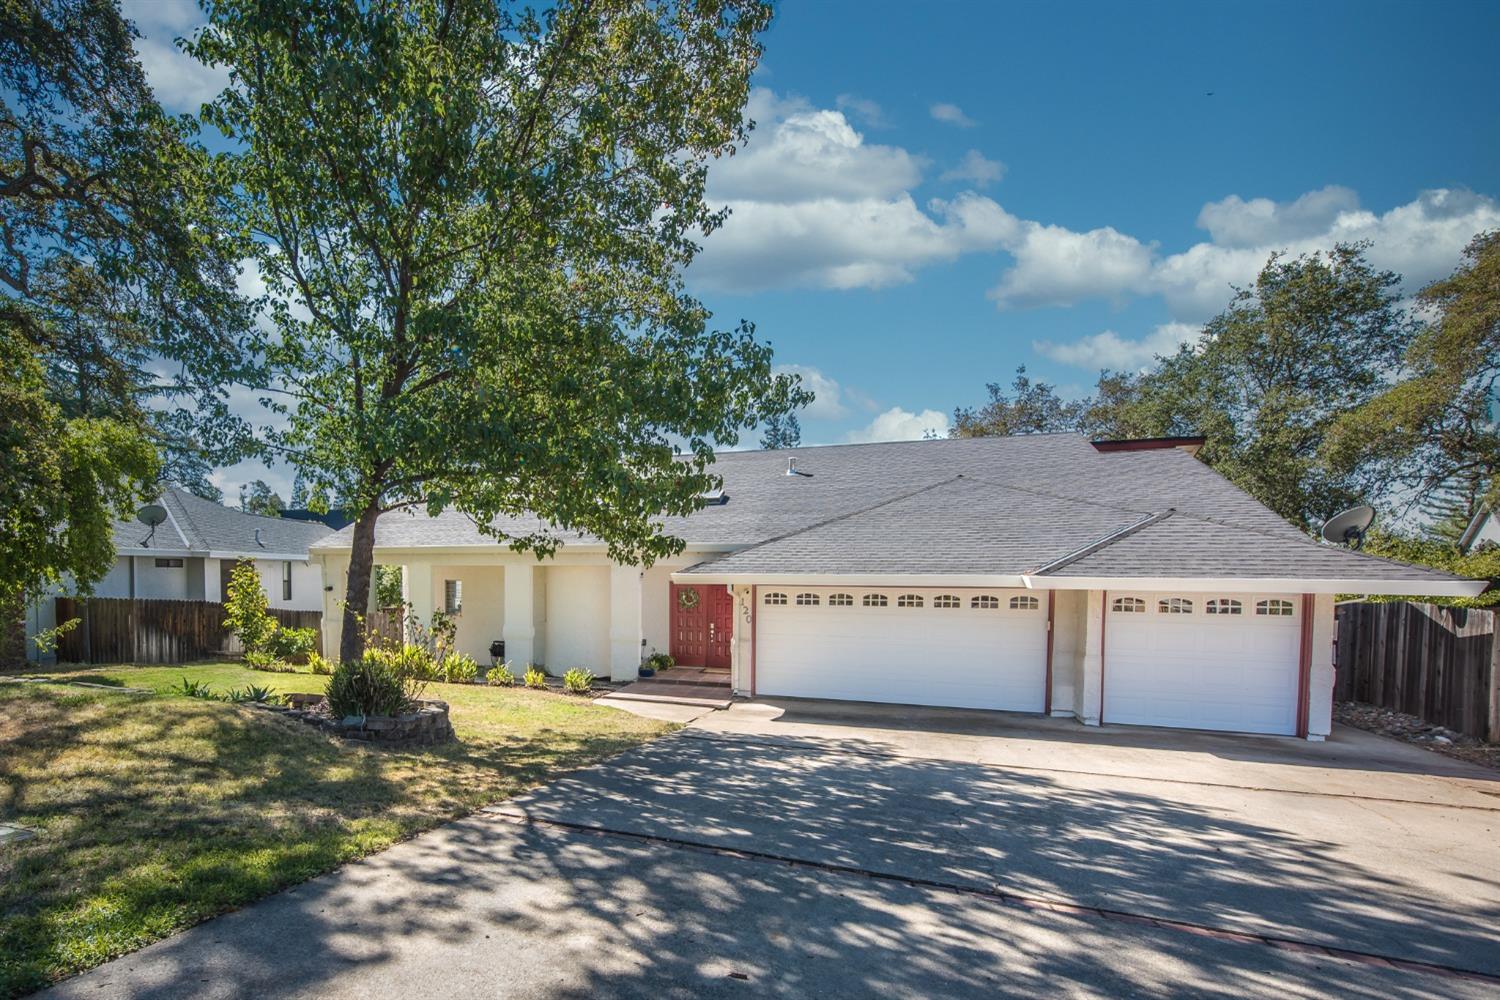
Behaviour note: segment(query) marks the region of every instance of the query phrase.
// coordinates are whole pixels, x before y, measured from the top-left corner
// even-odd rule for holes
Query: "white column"
[[[1075,697],[1075,715],[1084,725],[1099,725],[1101,720],[1104,659],[1104,624],[1105,604],[1103,591],[1089,590],[1086,602],[1079,675],[1076,680]]]
[[[613,565],[610,570],[610,677],[616,681],[630,681],[638,676],[642,647],[642,593],[641,572],[638,567]]]
[[[534,570],[531,562],[507,562],[504,567],[502,637],[506,647],[505,659],[513,664],[516,672],[524,671],[527,665],[535,662],[534,596],[533,591]]]
[[[430,624],[434,605],[432,567],[430,561],[409,562],[403,566],[403,600],[408,606],[407,612],[425,627]],[[409,641],[413,636],[407,635]]]
[[[1330,733],[1334,679],[1334,645],[1336,634],[1335,601],[1334,595],[1321,594],[1314,595],[1309,686],[1308,740],[1321,741]]]

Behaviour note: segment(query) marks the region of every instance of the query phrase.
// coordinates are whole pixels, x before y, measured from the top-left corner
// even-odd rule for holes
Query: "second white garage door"
[[[1301,612],[1294,595],[1181,595],[1154,593],[1122,594],[1108,594],[1104,662],[1103,722],[1289,735],[1295,734],[1298,694]]]
[[[756,611],[756,694],[1032,712],[1044,711],[1046,664],[1046,596],[1022,591],[947,591],[936,589],[900,589],[760,587]]]

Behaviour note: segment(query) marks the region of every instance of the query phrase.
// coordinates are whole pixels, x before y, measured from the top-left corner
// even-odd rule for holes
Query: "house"
[[[322,564],[310,558],[309,545],[333,532],[331,528],[317,521],[292,520],[244,513],[199,497],[176,485],[167,485],[156,502],[166,511],[166,520],[154,529],[134,519],[116,521],[113,531],[117,562],[92,591],[95,597],[221,601],[234,567],[238,561],[254,560],[271,607],[295,610],[320,611],[324,604]],[[29,609],[27,619],[28,657],[35,659],[38,653],[31,639],[37,631],[54,626],[55,608],[52,599],[43,599]]]
[[[1500,523],[1489,506],[1485,505],[1480,507],[1463,532],[1458,542],[1458,547],[1461,552],[1468,553],[1487,542],[1500,545]]]
[[[644,653],[667,650],[682,664],[722,669],[736,694],[963,707],[1071,716],[1086,724],[1119,723],[1323,737],[1330,730],[1335,594],[1472,595],[1483,584],[1313,541],[1192,456],[1202,439],[1094,443],[1074,433],[721,453],[715,464],[724,486],[691,516],[666,518],[663,526],[687,544],[682,554],[646,568],[611,564],[600,541],[572,534],[550,560],[511,551],[458,512],[388,514],[376,523],[375,562],[402,567],[406,598],[424,620],[438,606],[458,614],[458,646],[486,660],[491,641],[500,640],[513,663],[542,662],[552,674],[580,665],[616,679],[633,678]],[[331,582],[345,575],[351,534],[347,529],[312,545]],[[328,649],[337,643],[339,587],[329,594],[323,618]],[[540,527],[534,518],[496,522],[499,529],[526,533]]]

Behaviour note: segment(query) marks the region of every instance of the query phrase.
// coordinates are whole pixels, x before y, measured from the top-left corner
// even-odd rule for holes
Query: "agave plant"
[[[207,682],[181,677],[177,687],[172,690],[174,694],[187,697],[210,700],[218,700],[218,696],[212,690]]]

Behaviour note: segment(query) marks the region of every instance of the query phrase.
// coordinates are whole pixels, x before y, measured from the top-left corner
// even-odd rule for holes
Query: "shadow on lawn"
[[[1451,985],[1428,976],[1295,958],[1265,947],[1015,909],[987,900],[805,868],[477,816],[445,827],[403,847],[156,946],[123,969],[83,980],[68,984],[62,995],[190,997],[210,981],[243,996],[366,995],[382,991],[495,996],[1030,996],[1069,993],[1235,997],[1299,992],[1426,997]],[[1467,904],[1423,898],[1407,885],[1336,856],[1331,844],[1229,816],[1219,810],[1141,792],[1081,789],[1042,775],[940,761],[794,751],[739,742],[668,738],[516,802],[528,815],[978,886],[992,886],[1220,925],[1264,921],[1294,935],[1431,962],[1500,969],[1492,885]]]

